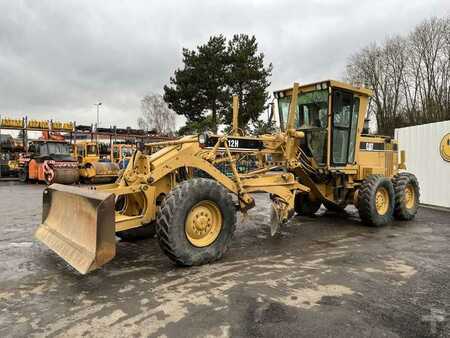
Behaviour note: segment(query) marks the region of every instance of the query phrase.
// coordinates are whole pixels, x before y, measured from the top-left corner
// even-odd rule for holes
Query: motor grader
[[[119,166],[116,164],[109,161],[107,162],[100,161],[100,157],[99,148],[97,142],[91,141],[85,141],[72,144],[72,155],[78,160],[80,176],[81,180],[87,183],[95,184],[104,183],[109,183],[113,182],[117,179],[119,171]]]
[[[36,237],[83,274],[98,268],[113,258],[116,252],[116,235],[131,234],[151,235],[155,232],[161,249],[173,261],[183,266],[199,265],[220,259],[227,250],[236,226],[236,212],[245,213],[256,204],[251,193],[268,192],[272,202],[272,233],[295,213],[311,216],[322,204],[332,210],[341,210],[348,204],[355,204],[364,223],[379,227],[395,218],[405,220],[414,218],[419,200],[419,187],[415,177],[408,173],[399,173],[399,169],[405,169],[404,152],[399,157],[397,142],[387,137],[362,134],[370,90],[330,80],[301,86],[296,83],[290,88],[274,92],[280,115],[281,133],[254,137],[240,135],[237,124],[238,100],[233,100],[233,131],[224,135],[205,134],[183,137],[177,140],[159,143],[162,149],[147,156],[143,148],[135,151],[125,170],[114,184],[83,189],[55,184],[44,190],[42,223],[37,230]],[[258,166],[249,172],[239,173],[235,165],[242,156],[253,156]],[[217,168],[221,163],[227,163],[233,174],[229,177]],[[196,178],[196,172],[202,172],[206,178]]]

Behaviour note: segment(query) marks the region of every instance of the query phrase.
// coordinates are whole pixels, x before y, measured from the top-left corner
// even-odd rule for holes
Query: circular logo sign
[[[450,162],[450,133],[449,133],[445,135],[441,141],[440,146],[440,153],[443,159],[446,161]]]

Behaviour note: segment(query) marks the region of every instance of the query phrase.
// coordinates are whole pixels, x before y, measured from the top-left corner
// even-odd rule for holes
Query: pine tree
[[[164,87],[164,99],[177,114],[186,116],[188,122],[200,122],[210,113],[211,122],[202,126],[211,125],[213,131],[217,131],[218,123],[230,123],[232,118],[231,95],[235,94],[239,95],[240,104],[239,125],[242,129],[246,129],[249,121],[255,122],[264,110],[268,96],[267,89],[270,84],[269,79],[273,66],[264,67],[264,53],[258,53],[258,46],[255,36],[250,37],[244,33],[233,37],[228,43],[223,35],[210,37],[208,43],[198,46],[196,50],[183,49],[183,59],[184,67],[175,71],[174,76],[170,78],[170,85]],[[191,130],[197,123],[190,123],[188,128],[182,130]]]
[[[221,35],[210,38],[207,44],[197,47],[197,51],[191,51],[187,49],[183,49],[183,58],[184,68],[176,70],[174,76],[169,79],[172,86],[164,86],[164,98],[170,108],[180,115],[184,115],[189,121],[199,121],[205,118],[206,112],[211,112],[214,131],[216,131],[218,123],[226,111],[229,104],[228,99],[229,95],[226,83],[227,53],[226,55],[226,40],[224,36]]]
[[[238,95],[239,99],[239,126],[245,130],[249,121],[256,122],[260,114],[264,111],[266,102],[268,101],[269,95],[266,90],[270,85],[268,79],[271,75],[272,69],[272,63],[266,68],[264,65],[264,53],[258,53],[258,45],[255,36],[250,36],[243,34],[238,35],[234,35],[232,39],[228,44],[227,52],[229,60],[229,68],[227,80],[227,84],[230,88],[232,93]],[[226,115],[225,123],[230,123],[233,115],[230,113]]]

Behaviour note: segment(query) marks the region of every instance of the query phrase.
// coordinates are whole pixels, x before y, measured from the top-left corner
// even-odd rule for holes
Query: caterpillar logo
[[[440,143],[440,153],[442,158],[446,161],[450,162],[450,132],[443,137],[443,138]]]

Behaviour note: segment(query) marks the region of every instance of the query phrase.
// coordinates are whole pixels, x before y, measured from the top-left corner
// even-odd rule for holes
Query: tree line
[[[372,43],[350,57],[346,70],[347,80],[353,83],[364,83],[373,89],[374,94],[369,107],[369,116],[376,118],[378,133],[393,136],[395,128],[446,120],[450,120],[450,17],[428,19],[417,25],[408,35],[389,37],[382,44]]]

